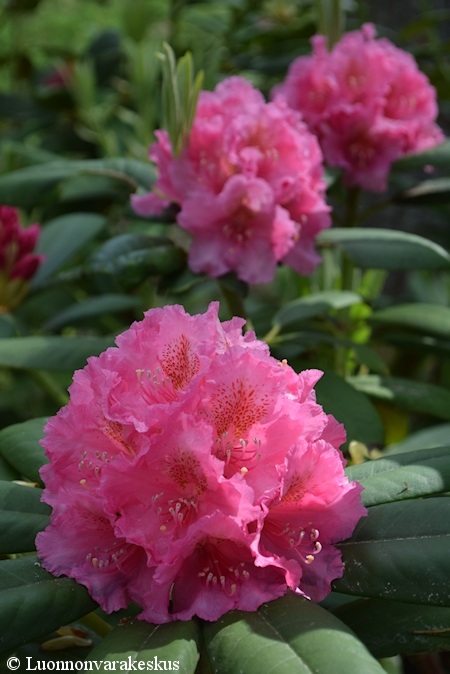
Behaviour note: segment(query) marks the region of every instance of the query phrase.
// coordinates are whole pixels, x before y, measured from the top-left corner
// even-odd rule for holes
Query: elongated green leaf
[[[24,168],[0,177],[0,203],[28,208],[44,202],[60,182],[77,174],[90,173],[112,175],[128,184],[130,191],[134,191],[139,185],[149,189],[156,178],[153,167],[149,164],[134,159],[116,158],[109,159],[76,161],[62,160]]]
[[[8,463],[4,457],[0,453],[0,480],[10,481],[15,480],[20,478],[20,474]]]
[[[0,453],[4,458],[19,474],[24,476],[32,481],[42,484],[39,474],[39,468],[49,461],[44,454],[44,450],[38,442],[44,437],[43,427],[47,421],[46,417],[32,419],[22,423],[12,425],[5,428],[0,431]]]
[[[445,306],[421,303],[408,303],[394,306],[374,312],[369,319],[373,322],[379,324],[395,325],[414,329],[427,334],[433,334],[446,337],[450,337],[450,308]]]
[[[135,308],[140,304],[140,298],[117,294],[105,294],[100,296],[89,298],[81,302],[72,305],[52,317],[44,326],[44,330],[54,330],[87,318],[99,316],[110,313],[116,313]]]
[[[5,652],[48,633],[79,618],[95,609],[98,605],[90,597],[85,587],[66,577],[56,578],[42,568],[36,557],[32,556],[0,562],[0,652]]]
[[[126,624],[113,630],[97,647],[92,650],[87,660],[103,661],[98,672],[110,671],[105,663],[119,660],[135,663],[128,671],[139,670],[139,663],[145,663],[152,662],[152,664],[164,662],[178,663],[178,672],[185,674],[194,674],[199,658],[198,648],[199,644],[199,632],[197,624],[192,621],[183,622],[179,621],[163,625],[155,625],[136,620],[132,620]],[[159,669],[165,669],[164,665],[160,664]],[[167,669],[171,668],[166,664]]]
[[[290,594],[282,598],[264,605],[253,613],[232,610],[216,623],[205,623],[203,630],[208,653],[213,672],[223,674],[270,672],[272,674],[312,674],[335,674],[341,672],[352,674],[382,674],[382,668],[370,655],[362,644],[344,624],[318,605],[298,596]]]
[[[33,288],[37,287],[56,271],[62,267],[74,254],[80,250],[102,230],[107,223],[107,219],[103,216],[93,213],[83,213],[79,212],[61,216],[51,221],[44,226],[38,244],[36,252],[44,255],[45,259],[33,279],[31,284]]]
[[[368,516],[360,520],[352,537],[336,546],[342,550],[345,569],[344,577],[333,582],[333,586],[336,591],[359,596],[441,606],[450,606],[450,586],[448,580],[450,573],[450,497],[442,496],[383,504],[369,508]]]
[[[279,311],[275,315],[272,322],[273,325],[279,325],[283,327],[294,323],[300,321],[306,320],[315,316],[326,313],[332,309],[340,309],[348,307],[358,303],[362,301],[361,296],[356,293],[349,291],[334,291],[333,290],[315,293],[311,295],[300,298],[288,303]]]
[[[419,449],[430,449],[430,448],[447,446],[450,441],[450,423],[446,423],[430,427],[412,434],[402,441],[388,446],[385,453],[390,455],[413,451]]]
[[[0,554],[10,554],[26,552],[32,552],[35,548],[35,540],[37,533],[45,528],[49,523],[50,507],[39,501],[43,490],[31,487],[18,485],[13,483],[0,481]]]
[[[0,366],[22,369],[67,370],[73,370],[84,367],[89,356],[97,355],[113,344],[113,340],[109,338],[92,338],[80,337],[68,338],[56,336],[42,337],[35,336],[0,340]]]
[[[383,458],[348,467],[345,472],[350,480],[357,480],[365,487],[362,496],[362,501],[365,506],[371,506],[389,502],[420,497],[450,491],[450,447],[440,447],[440,448],[420,450],[401,454],[387,458]]]
[[[450,609],[432,606],[416,606],[408,604],[383,600],[362,599],[332,610],[332,613],[353,630],[358,637],[376,658],[390,657],[399,653],[409,655],[417,653],[450,650]]]
[[[426,166],[431,165],[431,166],[447,168],[450,166],[450,140],[447,140],[443,143],[420,153],[409,154],[396,161],[392,167],[396,170],[401,170],[422,169]]]
[[[123,234],[109,240],[90,258],[86,265],[86,272],[108,274],[119,280],[126,287],[130,289],[138,285],[151,275],[168,274],[175,273],[184,267],[186,257],[184,252],[177,248],[167,239],[151,237],[139,234]]]
[[[337,247],[346,252],[356,265],[364,268],[387,269],[423,269],[446,268],[450,267],[450,256],[444,248],[423,237],[395,230],[371,228],[333,228],[321,232],[316,240],[319,246],[327,246]]]
[[[347,381],[359,391],[363,392],[372,397],[382,400],[388,400],[397,405],[408,410],[424,413],[444,419],[450,419],[450,392],[446,389],[437,386],[403,378],[385,377],[377,375],[365,375],[363,376],[348,377]]]
[[[321,404],[328,414],[332,414],[345,426],[348,441],[356,440],[368,444],[382,444],[384,436],[384,429],[380,418],[375,408],[366,396],[358,391],[337,375],[331,372],[326,372],[316,385],[317,401]]]
[[[450,178],[443,177],[424,181],[415,186],[396,195],[395,200],[402,202],[412,202],[415,204],[429,204],[444,203],[450,201]]]

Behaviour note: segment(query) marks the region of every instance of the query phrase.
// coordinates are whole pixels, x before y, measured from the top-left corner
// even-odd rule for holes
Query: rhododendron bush
[[[0,671],[182,671],[188,674],[319,673],[410,674],[449,669],[449,633],[450,411],[450,228],[449,63],[436,13],[425,13],[399,33],[380,22],[377,3],[367,4],[365,25],[349,3],[304,0],[209,2],[141,0],[72,3],[20,0],[3,4],[0,56]]]

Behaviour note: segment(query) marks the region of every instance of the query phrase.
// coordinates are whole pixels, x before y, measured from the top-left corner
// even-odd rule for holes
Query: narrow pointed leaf
[[[376,658],[385,658],[400,654],[411,655],[417,653],[426,653],[444,650],[450,650],[450,608],[446,608],[431,606],[416,606],[408,604],[383,600],[363,599],[331,610],[333,614],[350,627]]]
[[[437,386],[403,378],[385,377],[377,375],[361,375],[347,378],[347,382],[354,386],[357,390],[377,399],[389,401],[405,409],[431,415],[444,419],[450,419],[450,393],[447,389]]]
[[[151,663],[172,662],[178,662],[178,671],[183,674],[194,674],[199,658],[199,634],[198,625],[192,621],[183,622],[179,621],[163,625],[155,625],[136,620],[132,620],[124,625],[116,628],[106,636],[102,643],[92,650],[86,661],[102,661],[103,663],[97,671],[101,672],[110,671],[105,663],[119,660],[134,663],[131,669],[138,671],[149,669],[144,666],[139,667],[139,663]],[[166,669],[161,663],[158,667]]]
[[[38,532],[43,530],[49,523],[51,508],[46,504],[39,501],[43,490],[36,488],[18,485],[14,483],[0,481],[0,555],[28,552],[35,551],[35,538]]]
[[[450,200],[450,178],[443,177],[424,181],[415,186],[396,195],[395,200],[401,202],[412,202],[415,204],[428,204],[445,203]]]
[[[47,417],[42,417],[6,427],[0,431],[0,453],[9,464],[21,475],[32,481],[42,484],[39,474],[39,469],[45,464],[49,462],[45,456],[43,447],[38,443],[44,436],[43,427],[47,421]]]
[[[397,601],[450,607],[450,557],[449,553],[450,537],[450,496],[435,497],[383,504],[369,508],[368,515],[360,520],[351,538],[337,545],[342,551],[345,570],[344,577],[333,582],[333,587],[336,591],[359,596]]]
[[[85,615],[95,609],[98,605],[90,597],[85,587],[66,577],[56,578],[42,568],[36,557],[30,556],[12,560],[0,561],[0,652],[6,652],[18,646],[45,635]]]
[[[60,371],[70,371],[84,367],[89,356],[98,355],[108,347],[113,345],[113,340],[109,338],[69,337],[50,336],[46,337],[32,336],[0,340],[0,366],[21,369],[32,369]]]
[[[257,674],[264,671],[273,674],[312,674],[334,674],[341,671],[350,674],[382,674],[383,670],[377,661],[373,659],[362,644],[344,624],[318,605],[298,596],[291,594],[264,605],[256,612],[232,611],[215,623],[205,623],[203,629],[208,654],[213,673],[234,674],[239,671],[245,674]]]
[[[383,458],[348,467],[345,472],[349,480],[357,480],[363,485],[362,502],[367,507],[375,505],[436,494],[450,491],[450,446],[431,449],[420,450],[392,456],[388,458]]]

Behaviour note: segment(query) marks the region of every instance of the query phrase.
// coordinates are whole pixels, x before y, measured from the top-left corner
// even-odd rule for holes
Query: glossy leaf
[[[0,561],[0,652],[6,652],[18,646],[47,634],[79,618],[95,609],[98,605],[90,597],[85,587],[66,577],[56,578],[42,568],[36,557],[29,556],[12,560]]]
[[[0,340],[0,366],[21,369],[35,369],[69,371],[84,367],[89,356],[97,355],[113,344],[113,340],[109,338],[71,337],[48,336],[48,337],[33,336],[11,339]]]
[[[203,629],[207,651],[213,672],[223,674],[270,672],[272,674],[312,674],[335,674],[340,671],[349,674],[382,674],[383,670],[377,661],[372,658],[363,645],[344,624],[323,608],[299,596],[289,594],[282,598],[261,606],[256,612],[231,611],[215,623],[205,623]]]
[[[136,287],[150,275],[171,274],[180,270],[185,264],[185,253],[180,249],[174,246],[168,239],[156,238],[138,234],[123,234],[109,240],[89,259],[86,265],[86,271],[90,273],[107,274],[122,282],[128,288]]]
[[[31,284],[33,288],[40,286],[43,282],[59,269],[90,241],[95,238],[107,223],[107,219],[101,215],[93,213],[71,213],[52,220],[43,227],[36,250],[39,254],[43,254],[45,258],[33,279]]]
[[[414,234],[394,230],[375,228],[332,228],[321,232],[316,240],[319,246],[336,247],[342,250],[351,258],[355,265],[365,268],[386,269],[425,269],[446,268],[450,267],[450,256],[445,249],[430,240]]]
[[[401,654],[411,655],[417,653],[435,652],[443,650],[450,650],[450,609],[432,606],[416,606],[408,604],[383,600],[363,599],[332,610],[332,613],[353,630],[358,637],[376,658],[383,658]]]
[[[405,453],[387,458],[383,458],[348,467],[345,473],[350,480],[357,480],[365,487],[362,496],[362,502],[366,507],[380,504],[425,496],[450,491],[450,446],[437,448],[421,450]]]
[[[300,298],[288,303],[279,311],[274,315],[272,325],[279,325],[283,327],[301,321],[306,320],[315,316],[326,313],[332,309],[343,309],[358,303],[362,301],[361,296],[356,293],[349,291],[337,291],[331,290],[316,293]]]
[[[4,457],[0,453],[0,480],[8,481],[15,480],[20,478],[20,474],[8,463]]]
[[[116,158],[77,161],[61,160],[24,168],[4,175],[0,176],[0,203],[8,205],[29,208],[42,203],[49,198],[55,188],[63,181],[73,176],[85,173],[93,173],[99,175],[109,175],[121,180],[128,185],[130,191],[135,191],[139,185],[148,190],[155,179],[154,168],[149,164],[134,159],[114,157]]]
[[[35,539],[38,532],[43,530],[49,523],[51,508],[40,500],[42,493],[41,489],[0,481],[0,555],[28,552],[35,550]]]
[[[450,337],[450,308],[442,305],[438,305],[421,303],[409,303],[394,306],[374,312],[370,318],[371,321],[378,324],[395,325],[414,329],[424,333]]]
[[[388,446],[384,453],[389,454],[397,454],[405,452],[410,452],[419,449],[427,449],[437,447],[448,446],[450,439],[450,423],[441,424],[427,428],[412,434],[400,442]]]
[[[441,606],[450,606],[450,587],[448,581],[450,574],[449,544],[450,540],[450,496],[440,496],[378,505],[369,508],[368,515],[359,521],[351,538],[337,545],[342,551],[345,570],[343,578],[334,581],[333,587],[336,591],[359,596]]]
[[[105,294],[97,297],[92,297],[72,305],[55,315],[43,326],[45,330],[55,330],[88,318],[100,316],[106,314],[122,312],[136,308],[140,303],[140,298],[117,294]]]
[[[32,481],[42,484],[39,474],[39,468],[49,461],[44,454],[44,450],[38,442],[44,437],[43,427],[47,421],[46,417],[34,419],[21,423],[8,426],[0,431],[0,453],[9,464],[21,475]]]
[[[139,672],[139,663],[168,661],[179,663],[179,672],[183,674],[191,674],[195,672],[199,657],[198,649],[199,645],[199,632],[197,623],[190,621],[179,621],[161,625],[156,625],[136,620],[132,620],[124,625],[116,628],[95,648],[90,653],[87,661],[113,662],[118,660],[127,662],[130,658],[134,668]],[[100,666],[99,672],[110,671],[104,667]],[[160,669],[165,667],[160,664]]]
[[[437,167],[447,168],[450,164],[450,140],[446,140],[445,142],[434,147],[419,153],[409,154],[396,161],[393,166],[394,169],[402,170],[421,169],[429,165]]]
[[[450,391],[441,387],[408,379],[381,376],[377,375],[362,375],[362,376],[347,377],[347,381],[359,391],[377,399],[389,401],[405,409],[431,415],[444,419],[450,419]]]
[[[382,444],[384,436],[383,424],[375,408],[367,397],[348,384],[344,379],[331,372],[326,372],[316,385],[317,400],[324,408],[328,414],[332,414],[339,422],[345,425],[348,441],[356,440],[368,444]]]

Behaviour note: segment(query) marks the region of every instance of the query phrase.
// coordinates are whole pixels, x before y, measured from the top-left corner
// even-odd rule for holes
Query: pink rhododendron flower
[[[20,225],[17,210],[8,206],[0,206],[0,276],[2,280],[0,296],[0,306],[6,309],[15,309],[23,298],[28,290],[26,282],[30,280],[36,272],[44,256],[33,254],[40,232],[40,226],[36,223],[25,229]]]
[[[43,497],[53,508],[51,523],[37,538],[38,553],[44,567],[56,575],[68,575],[84,585],[105,611],[111,612],[134,602],[142,607],[141,619],[157,623],[197,616],[212,622],[231,609],[251,611],[291,590],[320,602],[330,590],[331,581],[344,573],[340,554],[333,544],[350,536],[359,518],[366,512],[360,502],[361,486],[346,479],[340,445],[345,441],[345,429],[315,402],[314,386],[322,373],[313,369],[297,374],[285,363],[271,357],[267,345],[257,340],[252,332],[242,335],[243,319],[219,322],[217,302],[203,315],[190,316],[179,305],[151,310],[116,340],[117,346],[90,360],[84,369],[75,373],[69,404],[46,424],[43,444],[50,462],[40,470],[46,486]]]
[[[388,39],[376,39],[373,25],[365,24],[362,29],[345,34],[329,54],[324,36],[313,37],[313,55],[297,58],[292,64],[284,83],[275,87],[273,93],[275,100],[284,100],[294,109],[299,111],[312,132],[317,135],[326,161],[331,165],[345,169],[345,180],[348,186],[359,186],[372,191],[386,190],[388,176],[392,163],[406,153],[421,151],[442,142],[445,136],[435,123],[437,115],[436,93],[425,75],[419,71],[413,56],[395,47]]]
[[[189,143],[178,159],[173,157],[168,135],[165,131],[156,131],[158,142],[150,147],[150,157],[157,165],[159,178],[154,187],[155,193],[132,197],[133,208],[142,216],[157,213],[170,202],[176,202],[181,208],[177,218],[179,225],[192,234],[193,240],[189,253],[189,265],[196,272],[202,272],[215,277],[234,270],[241,279],[251,283],[267,282],[273,279],[277,262],[285,262],[304,275],[311,273],[320,260],[314,248],[314,239],[319,231],[330,226],[329,210],[324,201],[325,184],[322,178],[322,156],[317,141],[300,119],[300,115],[280,101],[266,104],[261,94],[242,78],[232,77],[219,84],[213,92],[201,92]]]

